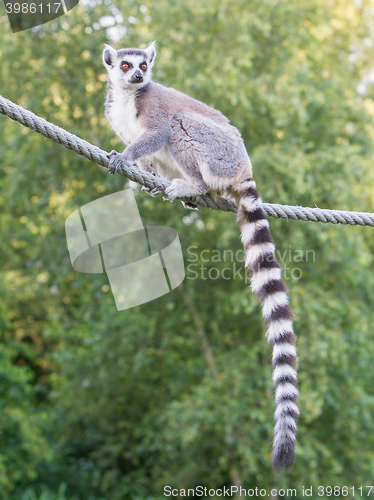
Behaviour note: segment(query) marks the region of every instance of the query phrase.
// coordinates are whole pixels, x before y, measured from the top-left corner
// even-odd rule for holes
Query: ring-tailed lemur
[[[293,464],[297,420],[299,412],[296,402],[298,395],[297,385],[295,337],[293,330],[293,314],[290,307],[286,288],[281,278],[281,270],[275,256],[275,247],[269,229],[269,224],[252,175],[252,167],[242,138],[239,132],[222,113],[174,89],[158,84],[151,79],[151,71],[154,64],[156,53],[154,41],[147,49],[127,48],[118,51],[107,45],[103,52],[103,61],[108,73],[108,94],[106,102],[106,116],[113,130],[127,146],[123,153],[110,152],[109,172],[114,173],[121,163],[130,164],[137,162],[139,167],[156,173],[172,182],[164,194],[170,199],[182,197],[192,197],[209,192],[214,195],[225,193],[235,197],[238,203],[238,222],[246,255],[245,265],[252,270],[251,288],[262,301],[268,341],[273,345],[273,377],[276,405],[273,444],[273,466],[275,470],[288,468]],[[150,193],[157,195],[159,188]]]

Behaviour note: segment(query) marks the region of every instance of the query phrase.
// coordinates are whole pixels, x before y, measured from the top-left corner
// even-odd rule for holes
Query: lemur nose
[[[140,72],[136,72],[134,75],[134,79],[135,78],[138,80],[142,80],[143,78],[142,74]]]

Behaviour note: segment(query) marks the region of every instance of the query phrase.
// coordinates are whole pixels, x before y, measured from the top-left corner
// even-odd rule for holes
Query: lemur
[[[251,269],[251,288],[262,302],[262,313],[267,326],[267,339],[273,346],[273,379],[276,403],[272,458],[274,471],[291,468],[294,460],[297,423],[299,412],[296,402],[298,397],[296,365],[297,361],[293,323],[294,316],[289,304],[287,289],[281,278],[281,269],[275,257],[275,246],[269,230],[269,223],[253,178],[251,162],[240,133],[221,112],[178,91],[153,81],[151,75],[156,56],[155,41],[147,49],[127,48],[117,50],[106,44],[103,53],[103,62],[108,74],[108,92],[105,110],[107,119],[112,129],[127,146],[121,154],[113,151],[109,154],[109,173],[115,173],[120,164],[131,165],[136,162],[138,167],[157,174],[172,182],[163,194],[169,199],[198,196],[209,192],[214,196],[225,194],[236,198],[238,206],[237,221],[241,231],[241,240],[245,249],[245,266]],[[157,188],[149,193],[156,196],[161,190]]]

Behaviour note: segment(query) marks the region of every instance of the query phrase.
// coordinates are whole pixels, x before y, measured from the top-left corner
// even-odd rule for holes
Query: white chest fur
[[[106,110],[106,115],[112,129],[126,145],[128,145],[138,138],[145,130],[141,125],[136,116],[137,113],[135,103],[135,94],[132,92],[123,92],[119,93],[115,90],[111,90],[111,101]]]

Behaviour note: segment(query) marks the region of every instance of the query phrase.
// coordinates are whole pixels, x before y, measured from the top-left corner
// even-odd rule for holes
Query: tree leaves
[[[273,403],[271,376],[271,349],[265,340],[260,308],[250,292],[240,256],[241,249],[235,215],[201,209],[196,213],[187,212],[180,204],[153,199],[131,184],[145,225],[166,225],[177,229],[185,257],[186,279],[179,288],[155,301],[118,313],[105,275],[80,275],[71,268],[64,233],[64,220],[75,208],[129,185],[119,176],[108,176],[103,169],[3,117],[0,121],[0,156],[1,298],[0,321],[2,352],[1,373],[0,498],[7,500],[162,499],[164,485],[224,487],[241,481],[244,487],[289,487],[369,484],[373,469],[373,347],[372,337],[374,286],[372,270],[374,243],[371,229],[277,220],[269,220],[297,320],[301,413],[296,465],[289,476],[273,479],[270,462]],[[2,14],[0,82],[5,96],[107,150],[123,148],[104,120],[105,72],[100,60],[103,43],[145,47],[156,38],[159,47],[153,77],[223,111],[241,131],[253,163],[255,178],[264,201],[366,211],[372,211],[373,99],[368,77],[373,63],[373,49],[370,40],[372,2],[352,2],[247,1],[121,2],[91,2],[46,25],[13,35]]]

